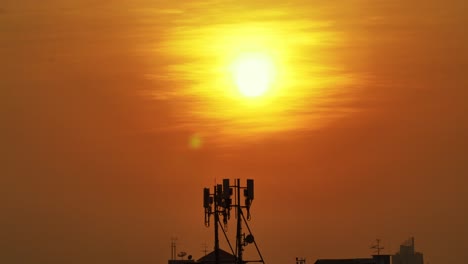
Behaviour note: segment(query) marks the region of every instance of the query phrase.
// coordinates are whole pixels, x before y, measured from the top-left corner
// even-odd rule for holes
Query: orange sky
[[[252,227],[267,264],[293,264],[296,256],[309,259],[366,257],[372,253],[368,248],[375,238],[381,238],[386,253],[394,253],[400,243],[410,236],[416,236],[416,247],[430,264],[443,264],[467,259],[468,233],[468,165],[467,70],[466,3],[462,1],[379,1],[368,0],[330,1],[181,1],[119,0],[115,1],[3,0],[0,4],[0,89],[1,95],[0,210],[0,258],[2,263],[163,263],[170,257],[170,238],[178,236],[178,247],[197,258],[202,256],[202,242],[212,248],[212,230],[203,226],[202,189],[223,178],[255,178],[257,191],[252,210]],[[261,103],[248,106],[241,99],[230,97],[218,72],[233,41],[237,42],[244,33],[251,38],[264,38],[280,58],[288,74],[275,95]],[[196,135],[202,142],[197,149],[191,148],[189,142]],[[233,222],[229,234],[235,234]]]

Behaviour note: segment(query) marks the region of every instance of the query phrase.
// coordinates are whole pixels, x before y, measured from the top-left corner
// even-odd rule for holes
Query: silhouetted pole
[[[171,260],[176,260],[176,239],[177,238],[173,237],[171,239]]]
[[[240,185],[240,179],[236,179],[236,183],[237,207],[237,250],[238,250],[237,254],[238,258],[237,260],[237,264],[243,264],[243,260],[242,253],[243,249],[242,232],[242,210],[240,200],[240,194],[241,190]]]
[[[215,232],[215,249],[214,247],[215,253],[215,264],[220,264],[219,257],[219,244],[218,229],[219,215],[217,209],[218,211],[218,196],[221,195],[217,193],[217,189],[215,185],[214,190],[214,210]]]

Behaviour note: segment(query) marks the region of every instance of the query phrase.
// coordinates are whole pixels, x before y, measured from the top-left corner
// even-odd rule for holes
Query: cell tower
[[[209,188],[205,188],[203,193],[204,197],[205,222],[205,226],[210,227],[210,216],[214,214],[214,236],[215,264],[220,264],[219,253],[219,239],[220,215],[223,219],[223,224],[221,228],[228,244],[233,254],[236,258],[236,264],[243,264],[249,262],[258,262],[265,263],[252,233],[246,221],[251,219],[250,210],[254,197],[254,181],[251,179],[247,179],[247,185],[243,188],[240,183],[240,179],[236,179],[234,185],[230,185],[230,179],[223,179],[223,184],[218,184],[214,186],[212,194]],[[231,209],[235,209],[237,226],[236,231],[236,245],[234,250],[226,234],[227,227],[230,217]],[[254,244],[260,260],[251,260],[247,261],[243,259],[243,255],[244,247],[249,244]],[[247,228],[248,234],[242,232],[242,223],[244,223]],[[241,192],[245,199],[243,205],[241,202]],[[244,217],[244,209],[248,215]],[[234,200],[230,198],[234,195]]]
[[[374,249],[375,251],[373,252],[378,254],[376,255],[380,255],[380,250],[384,249],[384,247],[380,245],[380,241],[381,241],[380,239],[376,239],[376,240],[375,244],[370,247],[370,249]]]

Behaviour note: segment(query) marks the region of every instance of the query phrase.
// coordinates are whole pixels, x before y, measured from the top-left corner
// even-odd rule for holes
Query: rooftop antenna
[[[296,257],[296,264],[306,264],[306,260],[307,259],[303,258]]]
[[[176,260],[176,245],[177,237],[171,237],[171,260]]]
[[[373,252],[378,254],[376,255],[380,255],[380,250],[384,249],[384,247],[380,245],[380,241],[381,241],[380,239],[376,239],[376,244],[372,245],[370,248],[370,249],[374,249],[375,251]]]
[[[236,264],[244,264],[248,262],[258,262],[265,263],[253,235],[247,222],[247,220],[251,220],[250,208],[254,198],[254,181],[251,179],[247,179],[246,186],[241,186],[240,179],[236,179],[232,186],[229,179],[223,179],[222,184],[215,184],[212,194],[209,188],[204,188],[203,196],[204,196],[203,202],[205,213],[205,226],[210,227],[210,216],[214,214],[215,244],[215,264],[220,264],[219,251],[218,226],[220,223],[220,217],[222,216],[224,227],[221,224],[221,228],[232,251],[236,258]],[[236,222],[237,226],[235,250],[234,251],[226,234],[227,226],[231,209],[235,209]],[[244,247],[249,244],[254,244],[260,260],[255,260],[247,261],[243,259],[243,255]],[[242,227],[243,222],[249,233],[242,233]],[[241,203],[241,195],[245,199],[243,203]],[[245,209],[247,216],[244,216],[244,209]],[[230,197],[234,195],[234,200]]]

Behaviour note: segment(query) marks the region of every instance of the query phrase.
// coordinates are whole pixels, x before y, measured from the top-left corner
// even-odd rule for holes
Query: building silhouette
[[[219,263],[222,264],[235,264],[236,262],[236,257],[230,253],[227,252],[221,249],[219,249]],[[195,262],[198,264],[215,264],[216,262],[216,258],[215,251],[212,251],[212,252],[202,257]]]
[[[216,264],[216,256],[215,251],[212,251],[212,252],[206,255],[195,261],[190,255],[188,259],[174,259],[168,260],[168,264]],[[219,264],[236,264],[236,257],[230,253],[227,252],[221,249],[219,249]]]
[[[192,259],[177,259],[173,260],[168,260],[168,264],[193,264],[196,262]]]
[[[316,260],[315,264],[390,264],[390,255],[373,255],[372,258],[365,258],[345,259],[320,259]]]
[[[184,255],[178,257],[181,257],[181,259],[175,259],[175,258],[168,260],[168,264],[194,264],[195,262],[190,254],[188,257],[188,259],[183,259],[183,256],[185,256],[186,253],[184,251]]]
[[[392,256],[392,263],[395,264],[423,264],[423,254],[419,252],[415,252],[415,248],[414,237],[412,237],[406,241],[401,245],[400,246],[400,251],[396,253],[396,254]]]

